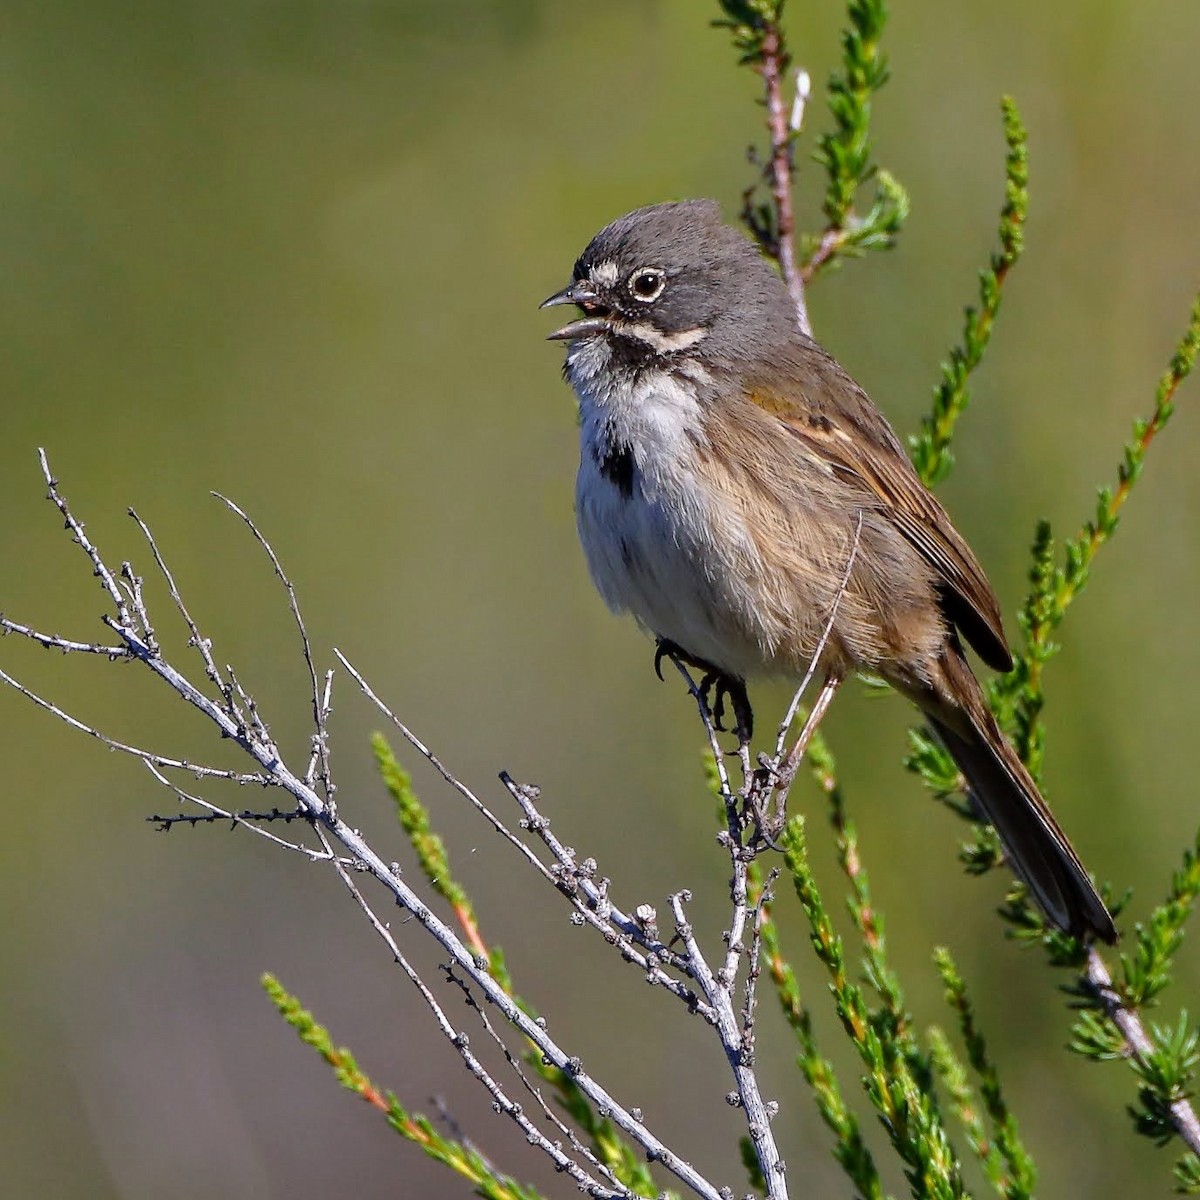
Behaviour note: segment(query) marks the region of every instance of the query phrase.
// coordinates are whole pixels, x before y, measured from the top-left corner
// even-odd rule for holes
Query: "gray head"
[[[647,206],[624,215],[597,234],[575,264],[572,283],[542,305],[576,304],[586,315],[549,335],[550,339],[575,341],[604,337],[629,360],[650,362],[685,351],[706,359],[733,359],[759,355],[776,339],[795,337],[795,319],[787,290],[753,244],[735,229],[723,223],[716,201],[694,200]]]

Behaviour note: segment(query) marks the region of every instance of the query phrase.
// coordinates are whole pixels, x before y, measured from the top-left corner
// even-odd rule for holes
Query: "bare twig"
[[[857,514],[854,534],[850,552],[827,619],[804,676],[794,694],[778,730],[774,760],[776,768],[782,762],[787,738],[799,710],[802,699],[817,669],[832,631],[836,616],[847,589],[860,546],[863,515],[861,508]]]
[[[86,536],[83,525],[74,518],[57,489],[57,483],[51,474],[44,448],[38,448],[38,456],[43,476],[48,486],[48,497],[58,509],[64,521],[65,527],[72,533],[73,538],[90,559],[96,576],[113,602],[119,624],[127,627],[131,625],[131,618],[127,601],[113,574],[102,560],[97,549]]]
[[[778,731],[774,758],[763,760],[765,775],[761,787],[756,790],[755,803],[759,811],[765,814],[773,799],[776,809],[775,827],[782,828],[788,794],[810,742],[841,682],[840,677],[830,674],[827,678],[788,757],[784,761],[784,751],[788,735],[799,711],[802,699],[819,665],[848,586],[860,546],[863,512],[859,509],[850,551],[830,612],[801,682],[794,694]]]
[[[804,281],[796,259],[792,188],[794,171],[793,142],[803,116],[800,85],[801,78],[807,79],[807,75],[797,76],[797,95],[790,114],[783,95],[786,55],[782,33],[777,24],[769,22],[763,38],[760,71],[763,80],[771,149],[768,170],[776,216],[776,254],[782,276],[793,302],[799,327],[808,336],[812,333],[806,302]]]
[[[328,800],[332,803],[333,795],[329,778],[326,722],[329,709],[323,704],[321,690],[307,630],[294,588],[271,544],[252,519],[233,501],[215,490],[212,494],[244,522],[271,562],[275,574],[286,590],[290,612],[301,640],[303,656],[310,680],[312,710],[314,726],[314,745],[319,763],[317,777]],[[325,696],[327,700],[329,684],[327,679]]]
[[[97,740],[111,750],[127,754],[148,764],[187,771],[199,778],[220,779],[244,785],[248,784],[267,786],[272,782],[266,775],[254,773],[240,773],[155,753],[114,739],[70,714],[59,706],[37,694],[0,668],[0,680],[41,708],[49,712],[71,727]]]
[[[807,717],[795,744],[786,761],[773,778],[775,785],[775,801],[778,813],[778,824],[782,826],[788,796],[801,762],[818,727],[842,682],[841,676],[831,674],[826,679]]]
[[[773,868],[762,885],[753,909],[751,944],[747,958],[747,975],[741,1019],[743,1049],[745,1054],[753,1055],[755,1011],[757,1000],[757,985],[761,972],[762,928],[765,921],[770,921],[769,908],[774,899],[772,888],[779,874],[778,868]]]
[[[748,1131],[763,1171],[768,1200],[785,1200],[788,1194],[785,1176],[786,1167],[778,1152],[771,1127],[775,1106],[768,1107],[762,1098],[753,1064],[753,1056],[745,1053],[741,1032],[728,984],[713,974],[700,948],[682,906],[691,897],[687,891],[669,897],[677,934],[684,944],[702,990],[718,1014],[717,1028],[722,1045],[737,1082],[737,1100],[745,1110]]]
[[[616,1189],[604,1186],[580,1167],[578,1163],[542,1133],[525,1114],[521,1105],[513,1101],[471,1050],[468,1035],[454,1027],[428,986],[400,950],[390,930],[377,915],[342,862],[335,857],[333,861],[340,878],[375,930],[388,947],[396,963],[416,988],[430,1011],[439,1030],[457,1051],[471,1074],[480,1081],[492,1097],[497,1110],[510,1118],[523,1132],[528,1142],[550,1157],[558,1169],[568,1174],[585,1194],[600,1200],[623,1200],[633,1194],[618,1184]],[[478,979],[478,971],[470,970],[471,977]]]
[[[549,821],[538,810],[535,803],[537,790],[529,785],[518,784],[505,770],[499,777],[523,811],[523,826],[541,839],[555,856],[560,869],[558,873],[549,872],[559,890],[571,900],[580,918],[593,926],[630,961],[645,971],[648,982],[665,988],[686,1003],[690,1011],[696,1012],[711,1024],[715,1020],[712,1011],[689,986],[667,974],[663,965],[691,976],[690,965],[686,957],[677,953],[659,939],[646,922],[626,914],[608,897],[608,880],[594,881],[595,865],[591,859],[577,864],[574,851],[563,845],[551,830]],[[579,901],[578,894],[582,894],[586,903]]]
[[[160,573],[166,582],[169,593],[176,608],[189,630],[189,644],[196,648],[201,657],[207,677],[225,698],[231,715],[241,719],[235,712],[235,704],[231,687],[223,678],[211,654],[211,641],[203,636],[185,603],[173,576],[150,529],[134,509],[130,508],[128,512],[132,520],[137,524],[147,543]]]
[[[316,716],[316,729],[312,738],[312,749],[308,768],[305,774],[306,781],[311,785],[315,779],[320,780],[327,799],[332,801],[335,788],[331,776],[328,722],[332,706],[332,687],[334,674],[333,669],[326,670],[323,690]]]
[[[767,1186],[768,1200],[786,1200],[785,1168],[769,1125],[777,1106],[764,1103],[754,1068],[753,1031],[754,992],[757,979],[757,924],[761,909],[756,905],[754,943],[741,1024],[734,1010],[733,995],[740,960],[746,951],[743,942],[748,913],[749,864],[756,852],[741,842],[745,823],[727,774],[706,694],[677,656],[669,656],[689,686],[708,737],[728,824],[719,839],[731,855],[730,893],[733,905],[729,928],[725,935],[727,946],[725,960],[719,972],[713,973],[684,914],[683,905],[690,893],[678,893],[670,898],[678,938],[684,942],[691,977],[695,979],[714,1013],[714,1025],[735,1078],[736,1090],[730,1097],[744,1109],[749,1136]],[[748,770],[745,779],[745,797],[752,797],[753,782]]]
[[[183,803],[190,803],[207,811],[209,817],[177,818],[150,817],[149,820],[167,828],[178,820],[198,821],[228,819],[234,827],[241,827],[285,849],[291,850],[313,861],[326,861],[332,856],[326,851],[318,851],[304,845],[281,838],[261,826],[258,821],[276,819],[274,814],[240,814],[222,808],[203,797],[180,788],[175,782],[161,772],[153,763],[143,760],[146,767],[156,780],[175,795]],[[299,817],[304,820],[309,819],[301,813],[278,814],[285,819]],[[352,865],[351,860],[346,859],[346,865]]]
[[[216,726],[222,736],[234,742],[258,764],[261,774],[239,775],[151,753],[107,737],[1,672],[0,679],[72,726],[155,767],[187,769],[199,775],[274,786],[292,796],[302,814],[311,820],[336,869],[431,1009],[437,1022],[502,1109],[521,1125],[520,1111],[470,1054],[465,1037],[451,1026],[430,992],[398,950],[386,927],[365,903],[345,861],[333,854],[328,842],[336,841],[348,852],[354,870],[371,874],[412,917],[448,954],[451,962],[540,1054],[545,1062],[568,1075],[588,1103],[703,1200],[721,1200],[721,1191],[671,1149],[551,1038],[544,1022],[533,1020],[491,975],[488,967],[401,877],[397,868],[384,862],[359,833],[339,818],[332,804],[288,766],[249,696],[240,688],[232,671],[226,670],[230,690],[243,701],[250,720],[240,719],[228,710],[226,696],[214,701],[164,658],[154,642],[140,587],[131,570],[123,572],[129,598],[71,512],[52,476],[44,452],[39,455],[52,502],[87,555],[118,613],[105,619],[122,643],[124,656],[137,659]],[[319,728],[328,709],[328,676],[322,700],[306,634],[291,585],[267,542],[238,507],[230,505],[251,527],[287,588],[313,682],[314,716]],[[599,1184],[545,1137],[543,1148],[593,1196],[616,1197],[628,1194]],[[486,811],[427,749],[425,755],[457,789]],[[356,672],[351,671],[370,696],[374,695]],[[495,828],[504,827],[488,814]],[[190,632],[195,625],[185,617]]]
[[[8,618],[0,613],[0,634],[17,634],[37,643],[48,649],[57,649],[65,653],[83,653],[100,655],[115,661],[130,658],[129,653],[125,647],[95,643],[78,642],[53,634],[46,634]]]
[[[1154,1052],[1154,1045],[1142,1022],[1138,1012],[1123,1005],[1106,964],[1094,946],[1088,946],[1085,977],[1102,1003],[1104,1012],[1124,1037],[1130,1053],[1141,1063],[1145,1063]],[[1200,1154],[1200,1119],[1189,1100],[1185,1098],[1172,1102],[1169,1107],[1172,1123],[1181,1138],[1194,1153]]]

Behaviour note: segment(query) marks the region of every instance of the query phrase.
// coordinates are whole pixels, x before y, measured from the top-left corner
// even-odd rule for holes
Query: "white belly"
[[[669,377],[643,378],[633,387],[596,394],[583,371],[570,371],[581,402],[581,458],[576,490],[577,528],[594,583],[611,610],[631,612],[643,627],[711,664],[738,675],[761,672],[772,651],[773,631],[761,628],[750,585],[762,568],[750,537],[726,504],[714,511],[706,485],[694,470],[697,438],[701,436],[700,411],[689,387]],[[601,471],[599,463],[614,438],[632,447],[633,477],[625,487]]]

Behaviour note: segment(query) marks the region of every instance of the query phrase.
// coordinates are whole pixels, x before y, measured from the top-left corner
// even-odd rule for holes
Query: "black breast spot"
[[[615,485],[623,497],[628,498],[632,495],[635,467],[632,451],[628,445],[611,445],[602,451],[597,449],[595,453],[596,462],[601,475]]]

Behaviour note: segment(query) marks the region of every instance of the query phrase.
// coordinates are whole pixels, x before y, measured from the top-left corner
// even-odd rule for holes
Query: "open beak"
[[[574,304],[590,314],[569,323],[547,335],[547,340],[575,340],[603,332],[608,328],[608,311],[600,307],[599,297],[590,281],[578,280],[546,299],[539,307],[543,309],[559,305]]]

